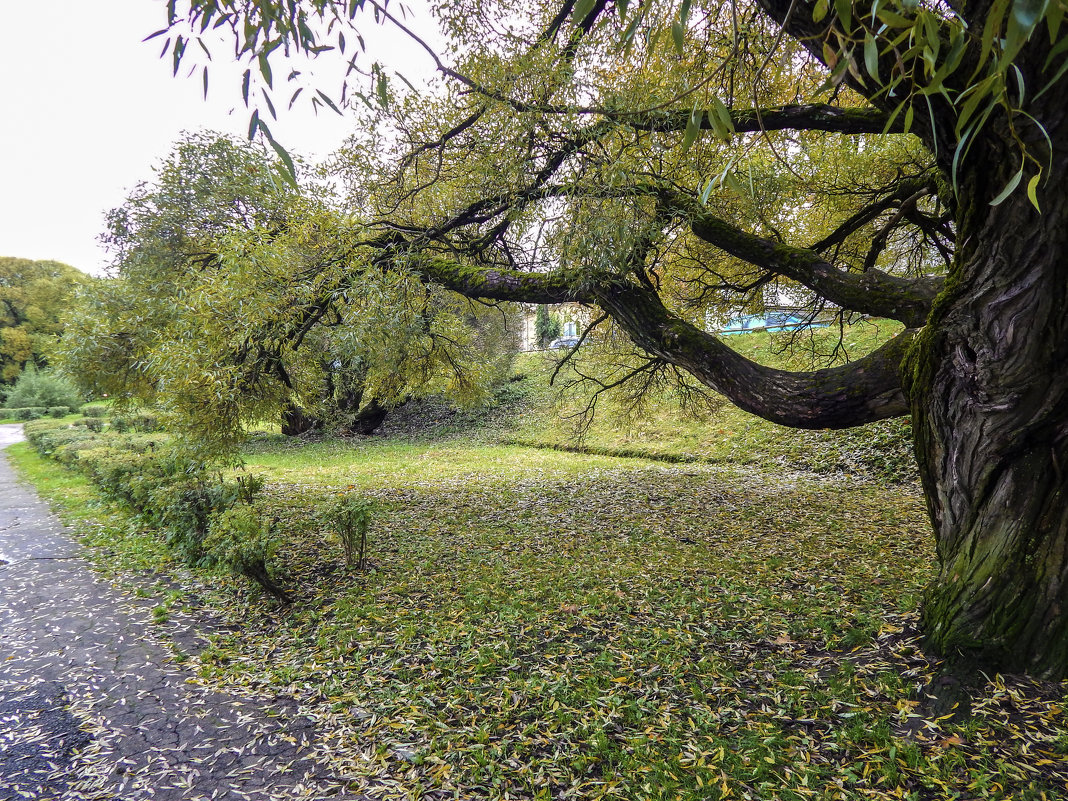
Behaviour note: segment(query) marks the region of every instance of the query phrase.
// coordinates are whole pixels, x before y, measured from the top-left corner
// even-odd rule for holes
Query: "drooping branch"
[[[911,329],[860,360],[844,366],[808,372],[789,372],[762,366],[741,356],[715,337],[668,311],[656,293],[626,282],[598,286],[594,291],[597,302],[640,348],[687,371],[743,409],[771,421],[791,427],[812,429],[844,428],[906,414],[909,410],[899,375],[901,360],[914,333]]]
[[[439,258],[427,258],[412,266],[430,280],[465,295],[530,303],[578,302],[599,305],[641,349],[693,374],[699,381],[719,392],[740,408],[777,423],[798,428],[844,428],[908,413],[908,408],[898,370],[912,331],[898,337],[861,360],[842,367],[795,373],[764,367],[741,356],[713,336],[667,310],[656,291],[627,280],[603,281],[577,290],[562,274],[537,274],[462,266]]]

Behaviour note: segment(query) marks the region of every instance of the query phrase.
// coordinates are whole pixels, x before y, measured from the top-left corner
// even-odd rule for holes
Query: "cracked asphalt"
[[[95,576],[81,550],[33,490],[18,482],[5,458],[0,460],[0,801],[30,798],[104,801],[235,799],[354,798],[312,755],[317,743],[314,722],[301,716],[292,699],[227,694],[201,686],[152,632],[151,604],[137,602]],[[0,425],[0,448],[22,439],[20,425]]]

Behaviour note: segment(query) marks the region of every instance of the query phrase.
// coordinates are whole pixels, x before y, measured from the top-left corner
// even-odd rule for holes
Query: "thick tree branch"
[[[429,280],[468,297],[538,304],[549,304],[570,302],[589,303],[594,299],[590,291],[572,286],[572,280],[558,273],[533,273],[501,269],[468,267],[443,258],[428,257],[418,261],[412,268]]]
[[[748,360],[716,338],[668,311],[656,293],[626,282],[595,287],[596,301],[640,348],[685,370],[744,410],[785,426],[810,429],[843,428],[906,414],[909,410],[899,375],[901,361],[914,331],[899,336],[864,358],[844,366],[808,372],[793,373],[765,367]]]
[[[750,234],[709,213],[686,196],[663,193],[665,200],[686,215],[696,236],[730,254],[754,265],[799,282],[833,303],[850,310],[901,321],[910,327],[922,327],[944,279],[932,277],[911,279],[899,278],[877,270],[861,273],[844,272],[809,249],[787,245]]]
[[[849,134],[882,134],[885,130],[890,116],[878,108],[844,108],[823,104],[796,104],[776,107],[730,110],[731,122],[736,133],[742,133],[781,130],[807,130]],[[692,111],[671,111],[636,114],[612,113],[604,115],[635,129],[658,132],[685,131],[691,118]],[[700,112],[700,126],[702,130],[714,130],[709,117],[710,112]],[[890,130],[897,133],[902,127],[898,119]]]
[[[645,351],[687,371],[743,409],[779,424],[801,428],[844,428],[908,413],[909,408],[901,385],[899,366],[912,332],[900,336],[863,359],[842,367],[795,373],[768,368],[744,358],[716,338],[670,312],[653,289],[627,281],[607,281],[577,290],[563,274],[531,273],[463,266],[440,258],[427,258],[413,266],[428,279],[467,296],[533,303],[579,302],[599,305]]]

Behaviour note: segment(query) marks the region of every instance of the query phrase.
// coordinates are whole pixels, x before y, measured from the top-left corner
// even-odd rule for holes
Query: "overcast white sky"
[[[0,256],[60,260],[87,272],[100,273],[106,256],[97,244],[106,211],[121,204],[128,190],[141,180],[152,178],[152,166],[163,158],[182,131],[208,128],[238,135],[247,133],[248,113],[240,102],[239,69],[228,75],[218,68],[212,74],[208,102],[204,101],[200,78],[172,77],[170,61],[159,59],[162,40],[141,41],[165,23],[163,0],[51,0],[44,2],[0,1]],[[274,135],[293,151],[309,157],[324,157],[341,143],[352,123],[328,111],[315,116],[308,106],[300,106],[271,125]],[[398,35],[384,48],[409,79],[431,73],[432,65],[425,55]]]

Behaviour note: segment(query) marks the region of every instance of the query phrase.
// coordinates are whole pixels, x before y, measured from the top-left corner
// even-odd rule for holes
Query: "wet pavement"
[[[154,634],[150,603],[136,602],[94,574],[79,547],[32,489],[18,482],[6,459],[0,459],[0,801],[31,798],[138,801],[145,800],[352,798],[311,755],[316,741],[315,726],[286,699],[223,693],[197,684],[192,674]],[[0,425],[0,448],[21,439],[21,425]]]

